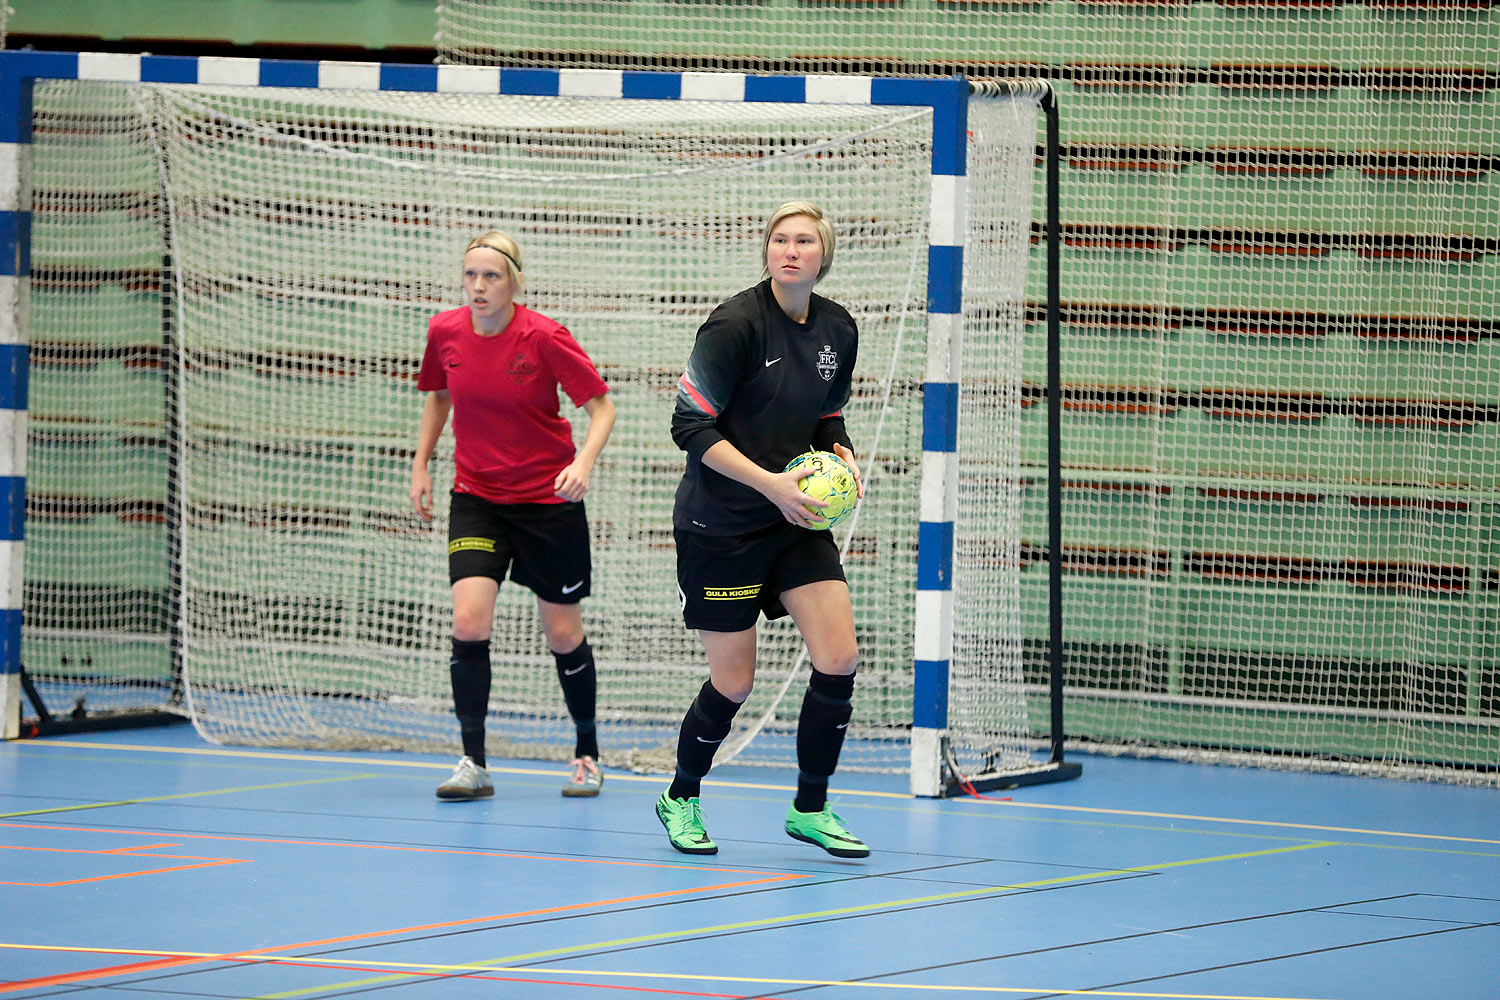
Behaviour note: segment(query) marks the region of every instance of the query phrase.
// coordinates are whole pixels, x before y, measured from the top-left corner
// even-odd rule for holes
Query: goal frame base
[[[1050,761],[1033,769],[1002,772],[994,772],[962,778],[947,768],[940,797],[949,798],[980,793],[1078,779],[1082,773],[1082,765],[1072,761]]]
[[[58,716],[49,711],[44,700],[22,665],[16,676],[17,686],[35,713],[34,717],[21,714],[15,732],[7,735],[7,739],[25,739],[61,735],[143,728],[153,728],[191,722],[187,716],[169,711],[145,708],[135,709],[107,710],[91,713],[85,709],[82,698],[66,716]],[[17,711],[24,714],[24,709],[18,703]]]

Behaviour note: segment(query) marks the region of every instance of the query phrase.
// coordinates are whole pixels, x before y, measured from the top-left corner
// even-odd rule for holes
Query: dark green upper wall
[[[14,11],[5,27],[9,36],[93,37],[112,42],[133,39],[167,39],[222,43],[243,46],[291,44],[375,49],[394,48],[432,49],[436,27],[435,0],[7,0]]]
[[[642,57],[753,55],[770,61],[819,55],[838,59],[899,59],[943,65],[1043,64],[1246,65],[1333,67],[1351,71],[1384,67],[1448,68],[1500,72],[1500,16],[1486,7],[1464,8],[1455,0],[1432,0],[1408,10],[1370,2],[1278,7],[1278,0],[1161,5],[1075,2],[988,2],[963,4],[937,0],[907,0],[890,4],[810,4],[804,0],[759,0],[752,4],[696,4],[675,0],[634,0],[627,4],[594,4],[565,0],[494,0],[492,9],[454,6],[448,31],[478,41],[488,58],[508,52],[625,53]],[[436,0],[7,0],[13,9],[7,32],[23,41],[55,37],[81,48],[80,39],[96,38],[120,46],[138,40],[239,46],[307,46],[320,48],[434,50],[437,27]]]

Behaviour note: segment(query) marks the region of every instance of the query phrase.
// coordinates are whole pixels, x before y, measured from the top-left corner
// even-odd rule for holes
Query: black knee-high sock
[[[700,794],[701,779],[711,768],[714,755],[730,731],[733,719],[741,706],[717,691],[710,681],[705,681],[684,717],[679,736],[676,773],[668,791],[669,797],[681,799],[694,798]]]
[[[491,685],[490,640],[468,641],[453,638],[452,643],[452,656],[450,660],[450,672],[456,715],[459,722],[463,753],[481,767],[486,766],[485,753],[485,725]]]
[[[793,806],[800,812],[817,812],[825,807],[828,779],[835,771],[852,711],[853,674],[843,675],[825,674],[813,669],[801,709],[797,734],[797,750],[799,770],[797,795]]]
[[[587,756],[597,760],[599,755],[595,719],[596,695],[596,674],[592,648],[585,638],[573,651],[566,653],[554,653],[558,676],[569,712],[576,728],[575,757]]]

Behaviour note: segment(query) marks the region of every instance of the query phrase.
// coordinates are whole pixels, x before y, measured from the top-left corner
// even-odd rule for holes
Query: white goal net
[[[1062,485],[1067,736],[1101,749],[1486,784],[1500,784],[1500,230],[1500,119],[1495,113],[1500,24],[1488,0],[1287,0],[1036,2],[733,0],[437,0],[439,61],[451,64],[726,69],[762,72],[1046,77],[1061,110]],[[1045,484],[1033,473],[1024,493],[1023,627],[1029,671],[1047,657]],[[1024,389],[1035,403],[1046,383],[1041,349],[1039,267],[1034,267]],[[1026,468],[1043,467],[1041,406],[1027,407]]]
[[[495,227],[514,233],[527,256],[526,304],[566,324],[599,365],[620,415],[587,499],[594,544],[595,593],[583,608],[599,664],[602,756],[615,764],[668,744],[706,669],[697,637],[681,625],[669,511],[684,459],[667,434],[675,387],[698,325],[718,301],[758,280],[759,227],[772,207],[797,197],[823,204],[840,234],[837,262],[819,291],[849,307],[861,326],[860,368],[847,417],[870,492],[844,543],[863,660],[845,766],[902,770],[908,766],[933,119],[930,108],[588,99],[57,82],[39,86],[36,103],[30,514],[27,558],[26,659],[46,692],[84,686],[104,700],[138,688],[172,695],[209,739],[262,745],[447,749],[457,745],[447,673],[446,503],[432,526],[412,515],[406,495],[421,399],[414,382],[430,314],[460,304],[459,259],[469,237]],[[1035,116],[996,102],[971,143],[970,161],[987,179],[969,195],[978,257],[1015,270],[1002,290],[986,286],[966,333],[985,365],[1014,365],[1018,354]],[[556,757],[570,749],[571,729],[529,592],[507,582],[496,614],[491,736],[496,755]],[[765,723],[743,761],[787,762],[805,664],[795,630],[785,621],[762,627],[759,684],[740,720]],[[1014,506],[1016,449],[989,461],[991,511]],[[1012,742],[1024,736],[1017,657],[1005,655],[1003,694]],[[432,466],[443,502],[452,467],[447,434]],[[1012,631],[982,648],[1018,649],[1014,620],[978,624]],[[1016,437],[1019,376],[1011,370],[1008,389]],[[774,704],[789,676],[799,694]]]

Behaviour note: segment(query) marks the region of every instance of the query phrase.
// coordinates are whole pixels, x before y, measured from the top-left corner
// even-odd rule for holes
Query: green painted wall
[[[6,28],[9,35],[89,36],[111,41],[134,39],[178,39],[242,45],[293,44],[359,47],[377,49],[392,47],[432,48],[436,22],[435,5],[431,0],[8,0],[13,11]]]

